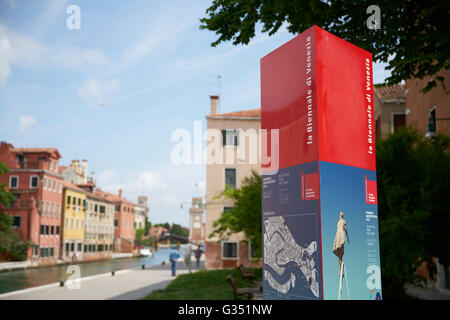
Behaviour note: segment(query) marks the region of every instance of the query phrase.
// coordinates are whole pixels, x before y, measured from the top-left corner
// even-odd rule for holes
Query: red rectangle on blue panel
[[[301,197],[302,201],[311,200],[315,200],[320,198],[320,177],[318,172],[314,173],[306,174],[305,175],[303,171],[301,171]]]
[[[377,204],[377,182],[372,180],[368,180],[366,175],[365,177],[365,195],[366,203],[369,204]]]

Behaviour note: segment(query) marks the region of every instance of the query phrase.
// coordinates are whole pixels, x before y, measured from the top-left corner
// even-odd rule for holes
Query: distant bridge
[[[173,243],[178,243],[176,242],[183,243],[188,243],[189,241],[188,237],[186,237],[173,233],[169,232],[165,232],[158,241],[163,242],[167,241]]]

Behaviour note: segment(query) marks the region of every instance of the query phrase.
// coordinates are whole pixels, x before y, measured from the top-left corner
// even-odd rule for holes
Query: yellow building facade
[[[61,258],[65,261],[69,260],[72,261],[78,261],[83,260],[84,256],[83,251],[83,247],[85,236],[86,213],[87,205],[87,197],[85,191],[66,182],[64,183],[63,200],[63,214],[62,221]]]

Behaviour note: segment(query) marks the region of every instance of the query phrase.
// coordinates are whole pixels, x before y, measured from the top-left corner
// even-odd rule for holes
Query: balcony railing
[[[18,209],[31,208],[33,205],[33,201],[28,199],[26,200],[25,200],[18,199],[12,202],[9,207],[5,207],[5,209]],[[37,205],[37,202],[36,203]]]
[[[31,162],[27,161],[19,161],[20,170],[21,169],[46,169],[46,163],[43,161],[35,161]]]

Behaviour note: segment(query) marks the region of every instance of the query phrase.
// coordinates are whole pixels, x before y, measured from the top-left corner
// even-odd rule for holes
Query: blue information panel
[[[376,185],[376,175],[374,171],[326,162],[320,162],[321,178],[320,182],[321,196],[321,210],[323,271],[324,299],[339,299],[339,287],[341,286],[341,299],[381,299],[381,281],[378,232],[378,212],[376,202],[376,191],[371,190],[371,184]],[[336,248],[342,247],[342,260],[344,263],[342,284],[339,275],[339,257],[335,254]],[[339,238],[343,243],[340,247]]]
[[[378,214],[376,202],[376,195],[371,188],[371,184],[376,184],[376,175],[374,171],[321,161],[281,169],[275,175],[263,175],[262,191],[263,213],[263,224],[264,298],[272,299],[381,299],[381,279],[379,257],[378,226]]]
[[[318,174],[318,162],[313,162],[306,164],[282,169],[275,175],[263,175],[262,189],[263,215],[263,234],[264,248],[263,252],[264,270],[264,281],[263,286],[265,299],[322,299],[321,284],[320,225],[319,214],[320,206],[319,199],[301,201],[302,178],[301,174],[308,175]]]

